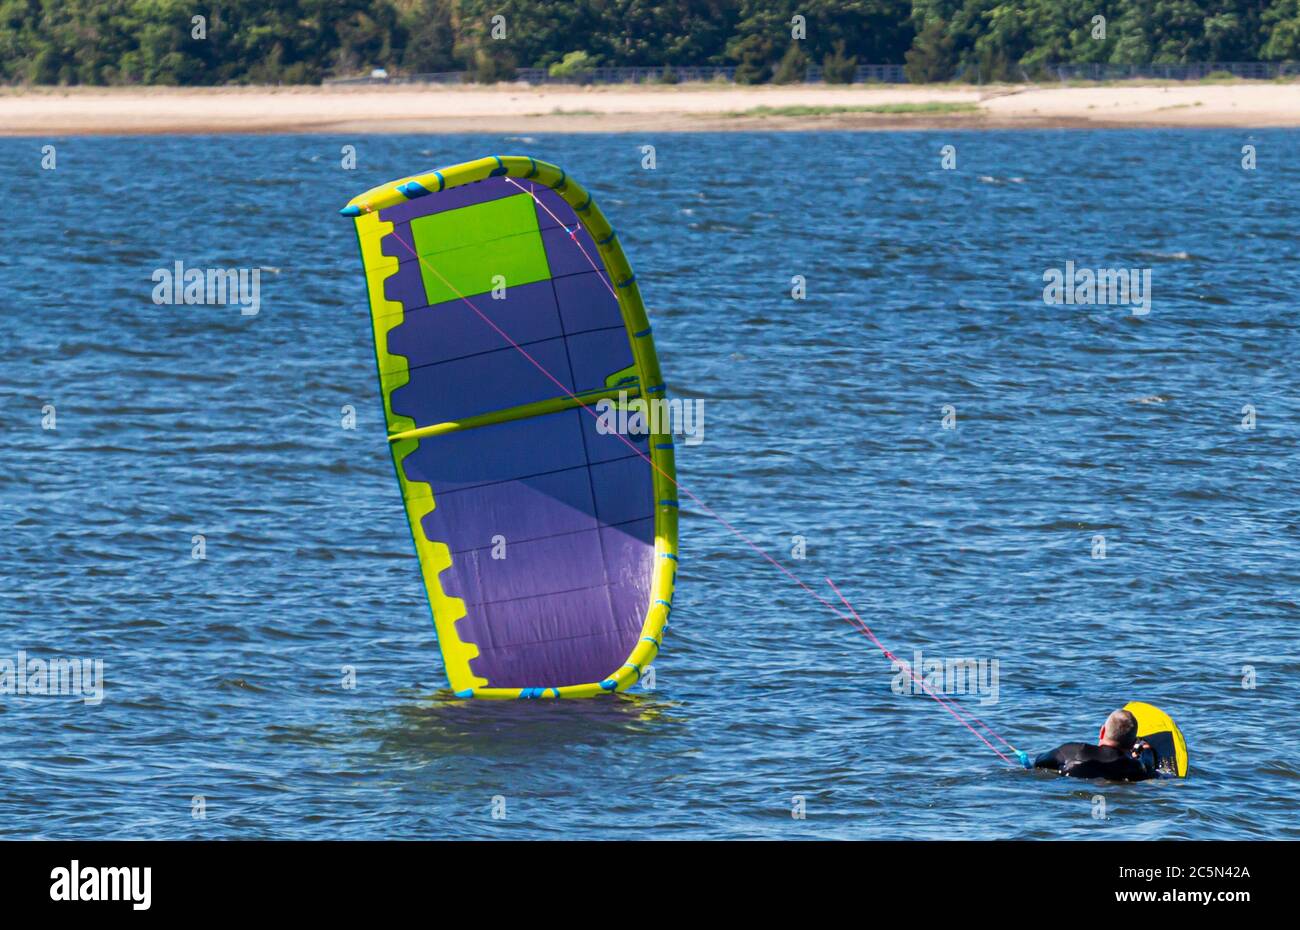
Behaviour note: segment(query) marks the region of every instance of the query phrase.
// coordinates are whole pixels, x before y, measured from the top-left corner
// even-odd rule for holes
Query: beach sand
[[[194,133],[237,133],[504,132],[522,134],[557,132],[657,132],[745,130],[1142,127],[1300,127],[1300,83],[1246,82],[1222,83],[1147,82],[1080,86],[1006,85],[976,87],[959,85],[741,86],[706,84],[667,86],[443,86],[417,85],[201,88],[11,88],[0,90],[0,136],[40,136]],[[898,112],[898,107],[939,106],[939,111]]]

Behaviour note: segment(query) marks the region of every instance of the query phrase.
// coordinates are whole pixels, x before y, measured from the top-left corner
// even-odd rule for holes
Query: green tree
[[[735,79],[737,83],[746,84],[762,83],[770,76],[772,69],[772,59],[774,44],[772,40],[759,34],[752,34],[737,42],[729,44],[729,53],[736,62]]]
[[[906,52],[912,43],[915,29],[911,19],[912,3],[907,0],[808,0],[795,5],[798,12],[806,15],[808,27],[808,53],[813,60],[823,60],[835,52],[836,43],[843,42],[848,54],[860,63],[883,64],[902,64]]]
[[[394,43],[397,60],[405,71],[412,73],[430,73],[460,70],[463,64],[455,56],[455,34],[452,21],[450,4],[444,0],[422,0],[399,17],[399,27]]]
[[[580,77],[590,71],[596,64],[590,55],[584,51],[573,51],[564,55],[562,61],[549,65],[548,74],[553,77]]]
[[[905,74],[910,82],[918,84],[950,81],[955,69],[955,59],[953,51],[953,41],[947,34],[946,24],[942,20],[933,19],[917,34],[912,47],[906,54]]]
[[[739,17],[733,35],[727,40],[726,51],[728,58],[736,63],[735,81],[746,84],[760,83],[769,79],[776,64],[791,40],[792,21],[796,0],[741,0]]]
[[[836,41],[832,50],[823,60],[823,78],[827,83],[840,84],[852,83],[856,75],[857,61],[856,57],[848,55],[846,51],[846,42],[842,39]]]
[[[1262,17],[1262,22],[1268,37],[1261,50],[1261,58],[1276,61],[1300,61],[1300,0],[1279,0],[1269,7]]]
[[[785,54],[775,68],[772,79],[773,83],[782,84],[801,83],[807,78],[808,60],[802,49],[800,41],[795,40],[791,42]]]
[[[1100,0],[1095,8],[1080,8],[1076,0],[567,0],[207,0],[197,8],[191,0],[0,0],[0,81],[58,84],[154,84],[299,83],[381,67],[394,71],[469,70],[483,82],[512,78],[517,66],[548,68],[575,51],[612,66],[673,67],[735,62],[738,82],[793,81],[808,62],[822,62],[831,75],[842,74],[848,62],[905,63],[912,81],[935,81],[965,75],[1016,80],[1041,74],[1054,61],[1131,64],[1300,59],[1300,0]],[[191,35],[193,16],[206,16],[206,38]],[[1093,35],[1093,16],[1105,16],[1105,38]],[[796,15],[807,34],[798,40],[792,35]]]

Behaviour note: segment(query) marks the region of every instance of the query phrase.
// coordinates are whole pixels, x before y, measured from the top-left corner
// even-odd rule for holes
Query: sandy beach
[[[45,136],[189,133],[406,132],[665,132],[746,130],[1131,127],[1138,126],[1258,128],[1300,126],[1300,83],[1242,82],[1221,83],[1130,83],[1077,86],[1005,85],[976,87],[959,85],[739,86],[708,84],[668,86],[609,85],[592,87],[507,85],[471,86],[396,85],[206,88],[12,88],[0,90],[0,136]]]

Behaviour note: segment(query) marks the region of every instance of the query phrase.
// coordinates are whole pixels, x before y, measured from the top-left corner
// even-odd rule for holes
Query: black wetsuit
[[[1157,771],[1146,763],[1147,752],[1138,758],[1132,753],[1109,746],[1092,745],[1083,743],[1068,743],[1037,757],[1033,767],[1054,770],[1063,775],[1082,778],[1101,778],[1115,780],[1138,781],[1156,777]]]

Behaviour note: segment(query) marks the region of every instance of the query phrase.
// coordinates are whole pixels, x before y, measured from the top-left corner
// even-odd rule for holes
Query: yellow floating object
[[[1185,777],[1189,767],[1189,758],[1184,736],[1170,716],[1153,705],[1141,702],[1130,702],[1122,708],[1135,715],[1138,725],[1138,738],[1146,740],[1156,753],[1158,767],[1163,773]]]

